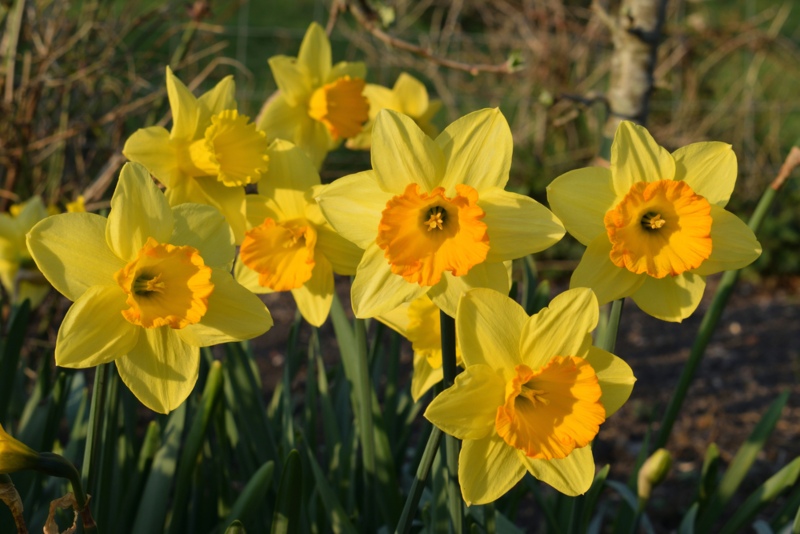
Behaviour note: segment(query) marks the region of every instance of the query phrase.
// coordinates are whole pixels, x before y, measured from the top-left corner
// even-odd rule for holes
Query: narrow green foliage
[[[0,332],[0,358],[0,424],[6,425],[9,419],[8,412],[18,375],[20,354],[24,341],[28,323],[30,318],[30,303],[27,299],[20,305],[12,308],[6,332]]]
[[[330,486],[326,477],[313,455],[310,449],[307,454],[314,478],[316,484],[315,489],[321,499],[329,520],[331,530],[336,533],[354,534],[356,531],[340,502],[333,490]]]
[[[250,519],[256,517],[263,509],[265,499],[273,478],[275,465],[273,461],[269,461],[263,465],[255,472],[246,485],[231,509],[228,516],[215,531],[216,533],[223,532],[222,528],[228,528],[237,520],[243,524],[247,524]]]
[[[285,461],[278,491],[278,496],[271,529],[271,534],[287,534],[300,531],[300,517],[302,498],[302,476],[300,456],[298,450],[292,450]]]
[[[703,465],[701,471],[701,475],[698,487],[698,492],[697,499],[700,509],[704,507],[717,485],[719,468],[721,460],[719,449],[715,443],[711,443],[708,447],[705,454]]]
[[[751,494],[748,498],[736,511],[721,530],[721,534],[740,533],[762,508],[774,500],[784,492],[795,485],[800,475],[800,458],[796,458],[761,485],[756,491]]]
[[[736,491],[748,472],[767,439],[771,434],[788,399],[789,393],[785,391],[773,402],[746,441],[737,452],[731,464],[722,479],[715,493],[710,497],[708,505],[698,520],[697,528],[701,532],[708,532],[719,517],[727,504]]]
[[[401,516],[395,532],[403,534],[410,532],[414,516],[417,511],[420,499],[431,469],[435,457],[439,449],[439,445],[442,435],[442,431],[434,426],[427,441],[421,458]]]

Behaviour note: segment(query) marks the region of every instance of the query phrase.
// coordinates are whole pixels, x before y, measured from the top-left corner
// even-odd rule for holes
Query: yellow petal
[[[136,345],[141,329],[125,320],[122,314],[122,309],[127,309],[126,294],[117,286],[104,286],[98,285],[90,288],[70,307],[58,331],[55,354],[56,364],[61,367],[74,368],[88,368],[112,361],[126,354]]]
[[[647,276],[645,281],[641,286],[632,296],[633,300],[642,311],[661,320],[673,322],[680,322],[691,315],[700,303],[705,287],[705,279],[701,276],[687,272],[676,276],[658,279]]]
[[[222,111],[236,109],[235,91],[236,91],[234,78],[232,75],[228,75],[218,82],[215,87],[199,97],[198,101],[208,111],[208,117],[201,118],[201,122],[206,123],[210,120],[211,115],[215,115],[222,112]]]
[[[263,180],[259,181],[258,188],[259,194],[272,199],[289,220],[304,217],[307,203],[304,193],[320,183],[320,179],[315,166],[302,150],[288,141],[278,139],[270,147],[268,151],[270,166]]]
[[[183,342],[196,347],[209,346],[226,342],[247,340],[261,335],[272,327],[273,321],[269,311],[260,299],[234,280],[230,274],[219,269],[214,269],[211,279],[214,285],[214,291],[208,299],[208,310],[199,322],[176,331]]]
[[[519,341],[523,326],[528,318],[523,308],[504,294],[488,289],[475,289],[464,295],[459,304],[456,319],[456,331],[458,344],[461,349],[463,359],[467,368],[474,365],[487,365],[503,376],[506,383],[515,376],[515,366],[522,362],[519,352]]]
[[[575,450],[566,458],[553,460],[541,460],[528,458],[521,451],[517,452],[519,458],[531,474],[536,478],[548,484],[563,494],[570,496],[583,495],[591,486],[595,472],[595,467],[591,449],[591,445]]]
[[[711,230],[712,249],[710,257],[697,268],[690,272],[703,276],[727,270],[741,269],[756,260],[761,254],[761,246],[752,230],[735,215],[718,206],[712,205],[711,210],[712,223]]]
[[[149,173],[141,164],[129,163],[123,166],[117,186],[111,200],[111,207],[106,228],[106,241],[117,256],[126,261],[132,261],[150,237],[161,243],[167,243],[173,229],[173,216],[165,197],[152,180]]]
[[[598,235],[607,233],[603,222],[605,213],[617,204],[618,198],[614,190],[610,170],[602,167],[588,167],[571,171],[560,176],[547,186],[547,198],[551,208],[562,222],[570,234],[586,246]]]
[[[123,153],[128,160],[144,165],[159,181],[168,187],[175,187],[181,180],[188,179],[180,172],[178,164],[178,157],[175,146],[166,130],[160,127],[140,128],[128,138],[123,149]]]
[[[348,76],[352,78],[366,79],[366,65],[362,62],[353,62],[341,61],[332,66],[326,80],[324,80],[325,83],[329,83],[343,77]]]
[[[213,177],[203,177],[185,181],[175,188],[167,189],[166,196],[171,207],[185,203],[198,203],[213,206],[221,212],[233,231],[236,244],[240,244],[244,236],[246,224],[245,209],[245,189],[240,187],[227,187]]]
[[[297,144],[296,134],[299,124],[304,121],[309,122],[315,122],[308,115],[306,105],[301,103],[294,105],[289,104],[283,93],[277,92],[266,103],[262,111],[256,119],[256,127],[266,133],[269,139],[281,138]]]
[[[307,71],[305,66],[299,64],[295,58],[281,55],[269,58],[268,62],[277,86],[278,86],[281,95],[289,106],[300,106],[304,107],[313,89],[312,81],[310,75]],[[274,135],[271,131],[264,129],[259,123],[258,128],[267,132],[270,136]]]
[[[306,118],[296,124],[294,136],[291,140],[305,152],[317,168],[321,168],[323,162],[329,152],[338,146],[339,142],[332,139],[332,137],[324,123],[315,120],[306,114]]]
[[[444,174],[445,162],[442,151],[436,143],[423,132],[410,117],[385,108],[377,116],[372,136],[371,160],[375,178],[381,189],[396,195],[401,195],[409,183],[419,183],[424,192],[429,192],[439,185]]]
[[[166,68],[166,87],[172,115],[173,126],[170,135],[170,139],[190,140],[194,138],[198,126],[199,110],[197,100],[188,89],[173,73],[168,65]]]
[[[424,84],[409,74],[403,71],[398,77],[393,87],[393,91],[401,105],[401,111],[415,119],[421,116],[427,111],[429,104],[429,98],[427,90]]]
[[[35,308],[39,306],[44,299],[48,294],[50,290],[50,285],[45,283],[32,283],[25,281],[20,281],[17,295],[13,297],[14,302],[24,302],[25,299],[30,300],[30,304],[31,308]]]
[[[165,326],[161,327],[141,330],[137,344],[124,356],[115,361],[120,377],[133,394],[146,406],[156,412],[166,414],[180,406],[193,390],[199,374],[199,348],[191,346],[183,342],[175,330]]]
[[[279,222],[284,221],[288,221],[289,219],[275,202],[273,199],[259,194],[246,194],[245,198],[247,221],[247,229],[249,230],[259,225],[264,223],[265,219],[270,218]]]
[[[237,282],[250,291],[257,294],[267,294],[275,292],[272,289],[259,285],[259,273],[246,266],[239,256],[234,267],[234,277]]]
[[[369,120],[363,125],[362,130],[359,134],[346,140],[345,145],[348,149],[355,150],[369,150],[372,142],[372,132],[377,114],[383,109],[391,109],[397,111],[401,111],[401,107],[395,96],[394,92],[388,88],[373,84],[366,84],[362,94],[367,100],[369,104]]]
[[[178,246],[188,245],[198,250],[206,266],[217,267],[229,271],[232,265],[235,254],[234,240],[232,231],[228,223],[218,210],[208,205],[189,203],[178,205],[172,209],[174,226],[172,235],[169,239],[169,243]]]
[[[313,326],[320,327],[328,317],[333,299],[334,283],[333,271],[330,264],[324,256],[315,253],[315,263],[311,277],[306,283],[299,287],[291,290],[298,307],[304,319]]]
[[[424,413],[428,420],[443,431],[462,440],[482,439],[494,431],[496,409],[504,403],[505,382],[497,372],[487,365],[472,365],[456,376],[455,383],[435,397]]]
[[[299,64],[304,66],[310,77],[312,86],[316,87],[326,82],[331,68],[332,62],[331,47],[330,42],[323,28],[317,22],[312,22],[306,32],[300,47],[297,60]]]
[[[373,171],[365,171],[337,179],[332,184],[324,186],[318,190],[317,201],[325,217],[340,235],[364,249],[375,243],[382,214],[388,201],[392,198],[392,193],[385,192],[378,184]]]
[[[506,191],[500,188],[492,187],[480,192],[478,204],[485,212],[484,222],[488,228],[490,248],[486,262],[499,262],[519,258],[548,248],[560,240],[565,232],[563,226],[556,216],[545,207],[529,197]]]
[[[45,218],[32,229],[28,236],[28,248],[37,265],[47,279],[55,288],[69,299],[75,301],[92,285],[114,285],[114,273],[125,266],[125,262],[114,254],[107,245],[105,235],[107,220],[103,217],[90,213],[68,213],[61,215]]]
[[[315,254],[322,254],[331,263],[334,273],[342,275],[354,275],[357,271],[357,267],[363,256],[363,250],[337,233],[332,228],[325,226],[319,226],[317,229],[318,234]]]
[[[689,184],[695,193],[704,197],[713,205],[724,207],[727,203],[734,188],[738,171],[738,166],[736,156],[730,144],[718,142],[701,142],[688,145],[677,150],[672,154],[675,160],[676,168],[675,180],[682,180]]]
[[[435,385],[442,381],[443,377],[443,367],[433,368],[430,364],[427,355],[421,352],[414,352],[413,361],[413,371],[410,392],[413,400],[417,402]]]
[[[435,139],[444,154],[447,168],[441,184],[449,193],[458,182],[463,183],[477,189],[480,195],[485,188],[494,187],[504,188],[508,180],[513,146],[511,131],[505,118],[498,108],[475,111],[453,122]]]
[[[11,208],[18,207],[22,208],[14,218],[17,228],[26,232],[31,228],[39,221],[45,218],[49,215],[47,209],[39,196],[35,196],[20,205],[14,206]]]
[[[507,295],[510,288],[510,282],[507,269],[503,263],[483,263],[473,266],[465,276],[455,276],[448,272],[444,272],[440,282],[428,290],[428,296],[439,308],[451,317],[455,317],[460,297],[469,290],[477,288],[488,288]]]
[[[387,312],[376,317],[377,320],[388,326],[404,337],[408,338],[409,310],[410,302],[406,302]]]
[[[601,402],[606,410],[606,419],[618,410],[629,398],[636,380],[630,367],[626,362],[614,355],[597,347],[591,346],[586,357],[596,374],[602,391]]]
[[[521,480],[527,470],[520,460],[516,449],[507,445],[496,433],[479,440],[470,440],[463,443],[459,458],[459,482],[461,486],[462,496],[467,505],[491,503],[503,496]]]
[[[617,266],[611,262],[609,255],[612,246],[606,233],[596,237],[588,246],[578,266],[573,273],[570,282],[570,288],[587,287],[593,290],[600,305],[631,295],[645,282],[646,275],[638,275]]]
[[[584,357],[592,343],[590,333],[597,325],[599,314],[597,300],[592,290],[585,288],[576,288],[564,292],[555,297],[548,306],[527,320],[522,330],[519,351],[522,357],[522,362],[534,370],[544,366],[555,356],[575,356]]]
[[[394,309],[402,303],[410,301],[422,294],[427,288],[419,285],[406,282],[401,276],[392,273],[390,266],[384,256],[383,250],[375,244],[366,249],[352,285],[351,294],[351,302],[356,317],[361,318],[375,317]]]
[[[613,178],[614,190],[619,197],[626,195],[633,184],[639,182],[652,182],[664,179],[671,180],[675,177],[675,161],[670,153],[665,149],[657,144],[648,131],[643,127],[628,121],[622,121],[619,126],[615,135],[611,150],[611,158],[610,167]]]

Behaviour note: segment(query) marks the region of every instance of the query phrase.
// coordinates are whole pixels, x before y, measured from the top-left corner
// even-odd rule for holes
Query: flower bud
[[[24,444],[10,436],[0,424],[0,473],[11,473],[23,470],[31,469],[37,466],[39,455],[33,450]]]
[[[662,448],[655,451],[644,463],[638,473],[638,495],[640,502],[646,502],[650,497],[653,488],[662,482],[666,477],[671,467],[672,461],[672,457],[666,449]]]

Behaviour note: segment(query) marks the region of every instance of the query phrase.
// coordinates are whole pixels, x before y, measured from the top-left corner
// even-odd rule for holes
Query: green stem
[[[92,392],[92,396],[84,456],[82,467],[82,478],[83,482],[90,491],[94,491],[96,474],[96,467],[99,457],[98,453],[102,427],[106,393],[106,367],[111,364],[101,364],[95,368],[95,373],[94,386]]]
[[[416,511],[435,457],[438,450],[440,441],[442,436],[442,431],[434,426],[430,435],[417,468],[416,474],[407,498],[399,521],[394,533],[399,534],[406,534],[410,531],[414,516]]]
[[[609,352],[614,352],[615,348],[620,321],[624,300],[624,298],[613,301],[611,310],[610,310],[607,322],[598,341],[598,347]]]
[[[662,420],[658,435],[653,444],[652,451],[666,446],[668,439],[689,387],[726,305],[732,293],[739,276],[739,271],[727,271],[722,276],[712,302],[699,327],[699,331],[686,364],[683,369],[678,385],[672,397]],[[777,190],[770,186],[762,195],[749,221],[748,225],[753,232],[757,232],[777,194]]]
[[[359,429],[363,454],[365,485],[365,494],[369,500],[373,498],[372,491],[376,474],[376,461],[372,406],[372,394],[368,356],[365,320],[356,318],[354,326],[355,342],[357,354],[356,379],[358,383],[357,392],[359,396],[360,421],[362,428]]]
[[[445,457],[448,503],[449,513],[453,530],[457,534],[463,533],[463,507],[459,484],[457,479],[458,467],[459,441],[451,435],[445,435]],[[441,339],[442,345],[443,385],[445,389],[453,385],[457,371],[456,362],[456,347],[455,320],[444,312],[440,311]]]

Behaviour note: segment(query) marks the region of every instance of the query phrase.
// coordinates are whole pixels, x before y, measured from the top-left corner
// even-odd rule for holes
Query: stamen
[[[641,222],[642,226],[646,229],[660,229],[666,224],[666,220],[662,219],[661,214],[657,213],[649,212],[642,217]]]
[[[428,226],[427,230],[430,231],[436,228],[442,231],[445,220],[447,212],[443,208],[439,206],[435,206],[429,210],[427,214],[429,218],[423,223]]]
[[[534,405],[540,403],[546,406],[550,404],[550,400],[544,397],[545,391],[535,389],[531,387],[526,384],[522,384],[520,390],[519,397],[523,397],[531,401]]]
[[[132,288],[133,292],[138,295],[146,295],[153,292],[163,293],[165,291],[166,287],[165,283],[161,280],[162,276],[162,273],[158,273],[154,278],[148,278],[142,275],[134,281]]]

